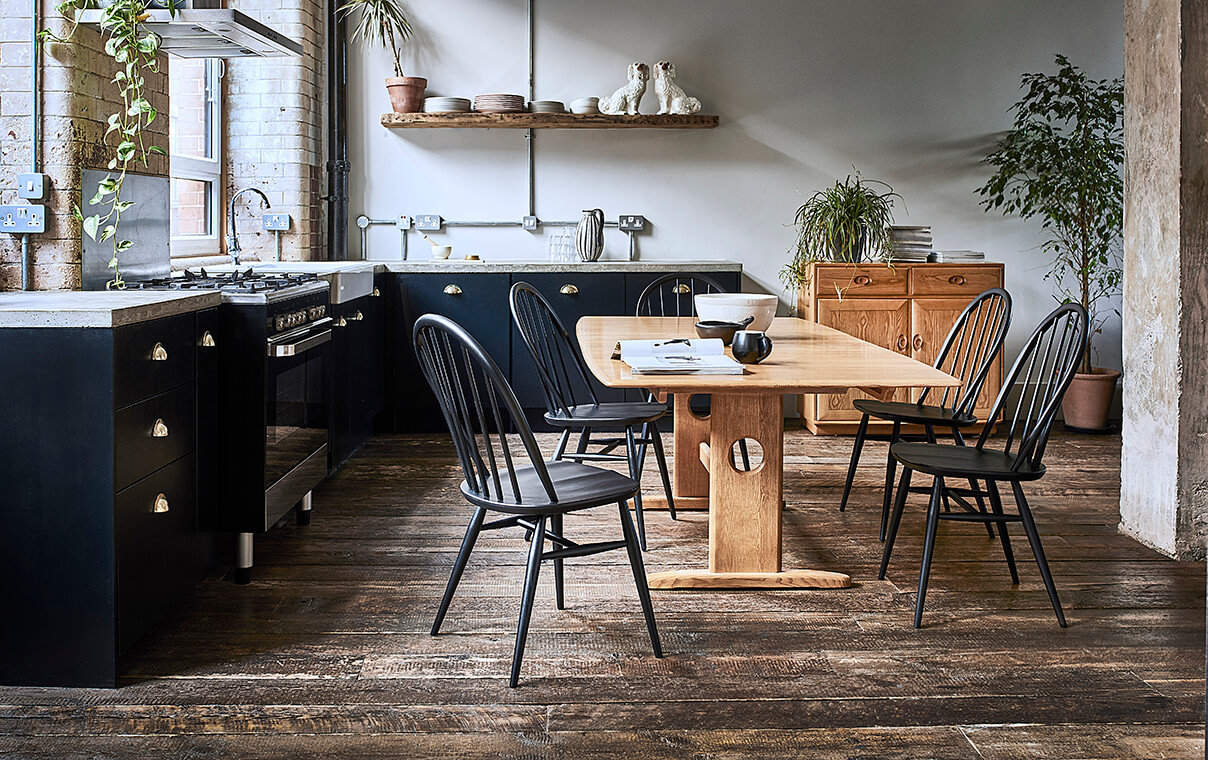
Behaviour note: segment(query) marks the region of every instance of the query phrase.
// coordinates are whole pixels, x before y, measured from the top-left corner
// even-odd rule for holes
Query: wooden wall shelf
[[[381,125],[391,129],[441,128],[566,129],[708,129],[718,127],[719,119],[717,115],[654,115],[620,116],[598,114],[586,115],[534,113],[511,113],[505,114],[471,113],[437,114],[420,113],[408,114],[387,113],[381,116]]]

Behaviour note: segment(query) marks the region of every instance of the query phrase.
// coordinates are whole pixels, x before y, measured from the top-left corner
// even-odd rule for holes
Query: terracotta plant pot
[[[1065,426],[1086,430],[1101,430],[1109,426],[1107,422],[1120,372],[1112,370],[1093,367],[1090,373],[1076,373],[1063,399],[1062,406]]]
[[[390,97],[392,108],[395,113],[417,113],[422,111],[427,82],[426,78],[418,77],[388,77],[385,82]]]

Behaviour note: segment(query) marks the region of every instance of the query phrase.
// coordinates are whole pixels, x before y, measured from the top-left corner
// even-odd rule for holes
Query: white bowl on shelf
[[[770,327],[776,312],[779,301],[778,296],[766,294],[731,293],[696,294],[694,301],[698,319],[704,321],[741,322],[749,317],[754,317],[754,322],[745,329],[752,331],[765,331]]]

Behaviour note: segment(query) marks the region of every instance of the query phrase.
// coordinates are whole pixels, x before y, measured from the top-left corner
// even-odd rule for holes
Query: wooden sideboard
[[[809,269],[808,282],[798,290],[798,315],[909,356],[931,365],[953,323],[971,299],[986,289],[1003,285],[1003,265],[996,263],[964,264],[862,264],[814,263]],[[798,409],[807,428],[815,434],[854,434],[861,415],[850,403],[862,393],[799,396]],[[1002,384],[1002,361],[1001,354],[992,368],[978,401],[976,412],[980,420],[985,418]],[[869,432],[888,433],[892,423],[872,421]],[[917,399],[919,391],[902,391],[893,399],[903,401]]]

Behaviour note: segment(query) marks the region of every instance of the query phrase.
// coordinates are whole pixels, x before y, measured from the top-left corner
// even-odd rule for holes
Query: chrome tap
[[[229,238],[227,250],[232,259],[232,264],[240,265],[240,247],[237,235],[235,208],[236,202],[241,195],[248,192],[254,192],[261,197],[265,210],[272,207],[264,192],[257,188],[250,187],[239,190],[231,196],[229,209]]]

